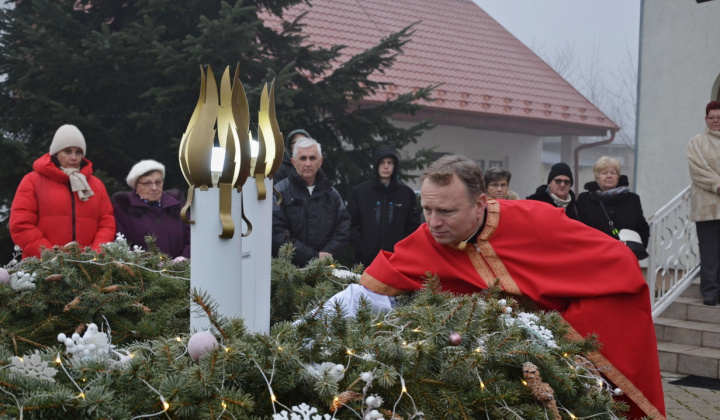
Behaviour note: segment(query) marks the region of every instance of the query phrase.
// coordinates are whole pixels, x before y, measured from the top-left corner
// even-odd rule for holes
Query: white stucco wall
[[[537,186],[545,182],[537,178],[542,166],[542,142],[539,137],[521,134],[478,130],[454,126],[438,126],[422,136],[416,144],[406,146],[401,153],[405,158],[415,154],[419,149],[436,146],[435,151],[445,153],[460,154],[475,160],[484,160],[487,166],[490,160],[502,160],[512,175],[510,189],[518,193],[523,198],[533,192]],[[416,190],[420,189],[419,178],[414,182],[408,182],[409,186]],[[408,123],[395,122],[399,127],[409,127]]]
[[[641,14],[640,60],[638,110],[637,192],[641,197],[646,216],[650,216],[682,190],[690,183],[685,152],[688,140],[694,135],[704,130],[704,106],[711,100],[711,91],[720,74],[720,0],[716,0],[699,4],[692,0],[643,0]]]

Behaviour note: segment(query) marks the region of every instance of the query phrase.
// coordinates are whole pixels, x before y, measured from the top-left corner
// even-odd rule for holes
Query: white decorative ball
[[[498,303],[502,306],[506,305],[507,302],[506,299],[501,299],[497,301],[499,302]]]
[[[73,333],[72,336],[72,340],[77,342],[80,338],[80,335],[77,333]]]
[[[196,333],[189,339],[187,347],[188,348],[188,352],[191,358],[196,361],[204,354],[213,350],[219,346],[217,340],[209,331],[201,331]]]
[[[506,313],[509,314],[513,312],[513,309],[511,307],[507,307],[505,310]]]
[[[10,276],[8,272],[8,271],[1,267],[0,268],[0,284],[5,283],[9,283],[10,281]]]
[[[622,394],[622,390],[619,388],[615,388],[613,392],[614,392],[615,395],[620,395]]]
[[[373,376],[371,372],[364,372],[361,374],[361,378],[365,383],[370,382],[373,378]]]
[[[69,347],[73,347],[75,346],[75,342],[71,339],[70,338],[66,338],[64,341],[64,344]]]
[[[65,334],[63,333],[59,333],[57,337],[58,342],[63,343],[65,342],[67,338]]]
[[[368,406],[371,407],[372,407],[375,401],[375,397],[373,396],[368,396],[365,401]]]

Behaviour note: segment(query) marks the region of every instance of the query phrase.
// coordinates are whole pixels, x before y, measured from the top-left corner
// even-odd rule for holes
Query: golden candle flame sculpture
[[[273,176],[279,168],[284,151],[284,142],[276,119],[274,103],[274,80],[270,85],[268,94],[268,84],[263,87],[258,118],[258,132],[259,152],[253,169],[250,142],[250,114],[247,98],[242,84],[239,79],[239,64],[231,84],[229,65],[225,70],[221,79],[219,94],[216,80],[211,68],[207,65],[207,73],[201,68],[201,87],[198,101],[180,143],[179,154],[180,166],[184,177],[189,186],[187,202],[181,211],[181,218],[188,223],[195,223],[187,218],[187,213],[191,204],[195,188],[206,190],[213,187],[213,180],[211,168],[211,156],[216,134],[219,146],[225,150],[224,166],[217,182],[220,198],[219,215],[222,225],[222,232],[218,237],[228,239],[233,237],[235,229],[231,214],[232,189],[236,188],[239,193],[249,176],[255,178],[258,190],[258,200],[266,199],[264,178]],[[252,230],[252,225],[241,208],[243,219],[249,228],[243,236],[249,235]]]

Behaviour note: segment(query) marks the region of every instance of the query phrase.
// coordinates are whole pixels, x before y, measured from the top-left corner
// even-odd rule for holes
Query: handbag
[[[642,242],[640,235],[636,232],[630,229],[622,229],[618,231],[618,229],[614,227],[614,223],[609,216],[600,197],[598,197],[598,201],[608,221],[612,235],[628,246],[634,254],[638,260],[646,259],[649,256]]]

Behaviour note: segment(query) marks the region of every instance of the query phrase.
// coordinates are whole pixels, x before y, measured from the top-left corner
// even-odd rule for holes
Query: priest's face
[[[448,185],[440,185],[427,178],[423,181],[421,188],[421,203],[426,221],[433,238],[440,244],[456,244],[467,239],[474,234],[484,219],[484,210],[487,204],[486,195],[482,194],[470,202],[466,186],[455,174]]]

